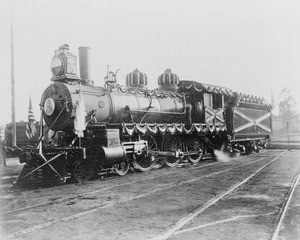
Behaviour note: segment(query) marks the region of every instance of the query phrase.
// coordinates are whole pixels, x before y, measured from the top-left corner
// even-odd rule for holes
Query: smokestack
[[[78,48],[79,52],[79,60],[80,74],[80,78],[81,78],[83,83],[88,85],[92,85],[94,84],[92,80],[91,79],[91,64],[90,66],[91,58],[91,48],[89,47],[80,47]]]

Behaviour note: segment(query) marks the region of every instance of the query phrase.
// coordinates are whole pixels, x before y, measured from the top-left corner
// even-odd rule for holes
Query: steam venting
[[[225,151],[218,150],[214,150],[214,153],[216,158],[218,162],[228,162],[232,160],[229,155],[224,152]]]
[[[80,76],[81,80],[84,85],[93,85],[94,83],[91,77],[91,48],[89,47],[80,47],[78,48],[79,52],[79,58]]]

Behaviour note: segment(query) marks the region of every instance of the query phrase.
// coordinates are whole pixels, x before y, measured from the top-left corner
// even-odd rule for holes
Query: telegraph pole
[[[14,65],[14,45],[13,26],[13,5],[11,0],[10,19],[11,17],[10,22],[11,26],[10,30],[11,40],[11,103],[12,121],[12,147],[15,147],[16,145],[16,127],[15,108],[15,84]]]

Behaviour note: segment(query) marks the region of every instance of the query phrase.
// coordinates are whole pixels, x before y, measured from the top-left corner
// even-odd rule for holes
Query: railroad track
[[[271,235],[269,239],[272,240],[276,240],[278,237],[279,231],[285,216],[294,192],[297,185],[298,185],[300,177],[300,171],[294,179],[290,187],[288,194],[285,199],[280,210],[275,223],[274,228]]]
[[[164,240],[169,238],[187,224],[197,217],[207,209],[214,205],[242,185],[248,181],[260,172],[269,165],[281,157],[286,151],[280,154],[274,158],[266,164],[261,167],[253,173],[241,181],[233,185],[228,189],[224,191],[218,195],[216,197],[212,198],[203,205],[190,214],[188,216],[181,219],[176,223],[164,232],[151,240]]]
[[[113,189],[121,186],[125,186],[136,183],[141,182],[143,182],[155,179],[155,178],[159,178],[174,174],[174,170],[170,169],[170,171],[169,172],[162,175],[154,176],[147,178],[126,182],[112,186],[104,188],[102,188],[87,192],[85,192],[62,198],[57,199],[26,207],[0,213],[0,216],[6,216],[11,214],[28,210],[41,207],[47,206],[59,203],[61,203],[74,200],[77,197],[83,195],[89,195]],[[202,165],[195,166],[193,169],[199,169],[208,167],[220,164],[222,162],[212,162],[214,163],[210,163]],[[258,158],[259,157],[267,158],[271,156],[263,155],[258,155]],[[189,171],[190,171],[190,168],[185,168],[181,170],[182,172]],[[240,157],[235,158],[235,161],[244,158],[244,156],[240,156]],[[112,180],[119,177],[119,176],[114,177],[116,178],[111,178],[111,181]],[[187,165],[192,165],[189,163],[187,163]],[[182,166],[185,163],[181,163]],[[177,167],[181,168],[181,165]],[[248,165],[248,163],[245,164]]]
[[[141,198],[175,187],[200,180],[201,179],[210,177],[219,174],[231,171],[231,170],[266,160],[271,157],[269,156],[266,157],[263,157],[259,159],[239,165],[205,175],[180,182],[174,182],[170,183],[163,187],[135,196],[119,201],[106,204],[87,209],[78,213],[71,214],[66,216],[55,218],[49,221],[26,228],[9,234],[6,237],[6,239],[12,239],[18,235],[27,233],[50,226],[52,224],[62,221],[66,221],[92,213],[104,208],[112,207],[112,206]],[[53,204],[49,202],[50,203],[44,203],[36,206],[32,206],[28,208],[19,209],[14,211],[3,213],[6,215],[14,214],[18,212],[30,209],[39,207],[46,206],[46,204]],[[270,161],[260,169],[245,180],[239,183],[240,185],[244,183],[258,172],[268,165],[272,162],[279,158],[280,155]],[[88,193],[93,194],[98,192],[108,190],[120,186],[121,185],[114,186],[103,189],[95,190]],[[153,177],[147,179],[139,180],[132,182],[124,183],[124,185],[132,184],[135,182],[146,181],[157,177]],[[205,205],[207,209],[210,206],[215,203],[215,198],[214,198]],[[207,167],[218,163],[214,163],[212,164],[207,164],[203,166],[198,166],[201,168]],[[228,194],[226,190],[225,195],[221,194],[217,201],[219,200]],[[232,191],[239,186],[234,185]],[[63,199],[67,202],[71,197]],[[156,176],[161,178],[163,176]],[[169,173],[168,175],[173,173]]]
[[[3,216],[18,212],[24,211],[32,209],[39,207],[53,205],[53,204],[65,202],[73,199],[84,194],[85,195],[87,195],[97,193],[103,191],[109,190],[117,187],[124,186],[140,182],[142,182],[174,174],[174,170],[170,169],[169,169],[168,173],[162,174],[164,175],[154,176],[151,177],[128,182],[127,182],[104,188],[97,189],[92,191],[73,194],[72,196],[68,195],[68,197],[65,197],[45,202],[29,206],[23,208],[19,208],[14,210],[4,212],[0,212],[0,216]],[[193,166],[190,162],[187,163],[180,163],[177,168],[181,168],[187,166],[192,166],[195,168],[193,169],[199,169],[215,165],[220,164],[220,162],[215,162],[202,165]],[[110,180],[113,180],[119,178],[119,176],[114,176],[116,177],[111,177]],[[234,159],[236,160],[244,158],[244,156],[240,156]],[[188,169],[185,168],[180,171],[188,171],[191,169],[187,168]],[[47,198],[45,197],[40,197],[43,198]],[[12,205],[13,203],[9,204]],[[176,167],[175,170],[177,169]]]
[[[113,189],[117,187],[124,186],[136,183],[141,182],[147,181],[166,176],[173,174],[174,174],[174,171],[170,171],[164,175],[154,176],[147,178],[137,180],[123,183],[117,185],[104,188],[97,189],[92,191],[80,193],[81,194],[75,194],[71,196],[66,197],[45,202],[38,204],[22,208],[20,208],[13,210],[0,213],[0,216],[5,216],[11,214],[28,210],[40,207],[52,205],[56,203],[60,203],[68,201],[73,199],[84,194],[85,195],[89,195]],[[203,165],[196,166],[195,169],[199,169],[219,164],[219,162],[213,162],[215,163],[211,163]],[[181,171],[187,171],[190,169],[184,169]],[[117,179],[120,176],[116,176]]]

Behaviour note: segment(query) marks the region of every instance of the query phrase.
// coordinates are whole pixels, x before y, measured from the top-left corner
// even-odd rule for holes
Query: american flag
[[[81,85],[80,84],[79,101],[77,102],[76,109],[76,115],[74,121],[74,126],[75,132],[78,136],[79,138],[84,137],[84,131],[86,128],[86,123],[85,119],[86,115],[86,111],[85,106],[84,99],[82,95],[81,89]]]
[[[36,133],[36,129],[34,123],[35,125],[35,119],[32,107],[31,99],[29,96],[29,103],[28,118],[28,122],[26,128],[26,137],[27,135],[28,139],[31,139]]]

